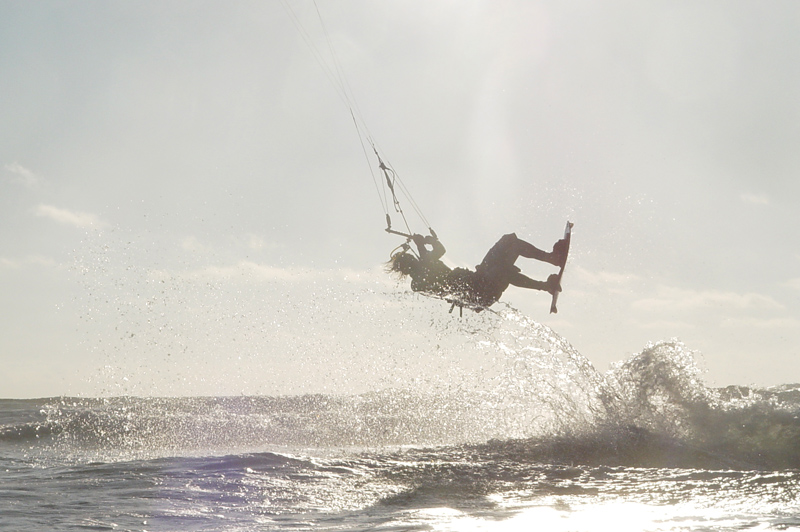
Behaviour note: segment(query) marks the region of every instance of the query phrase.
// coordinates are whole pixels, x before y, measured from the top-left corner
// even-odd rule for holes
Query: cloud
[[[618,288],[630,285],[639,281],[640,277],[632,274],[608,272],[604,271],[594,272],[579,266],[574,267],[575,275],[584,283],[592,285]]]
[[[40,204],[35,211],[35,215],[48,218],[54,221],[61,224],[69,225],[80,228],[99,227],[106,225],[95,215],[90,213],[78,212],[59,208],[49,205]]]
[[[784,285],[789,288],[800,291],[800,277],[799,277],[788,280]]]
[[[769,197],[765,194],[741,193],[739,198],[745,203],[755,205],[769,205],[770,201]]]
[[[297,281],[314,278],[320,276],[320,273],[307,269],[285,268],[279,268],[245,260],[232,265],[224,266],[212,266],[191,272],[193,277],[203,278],[224,279],[245,276],[249,276],[257,279],[271,281]]]
[[[263,238],[254,234],[249,233],[244,235],[232,237],[230,241],[236,246],[245,248],[251,252],[257,252],[268,251],[278,249],[279,246],[273,242],[268,242]],[[190,235],[183,238],[180,243],[180,246],[183,250],[194,253],[210,253],[215,250],[209,245],[194,235]]]
[[[781,304],[769,297],[755,293],[748,293],[742,294],[731,292],[708,290],[698,291],[688,290],[672,287],[660,286],[655,296],[640,299],[633,302],[632,307],[638,310],[650,312],[671,311],[684,311],[714,308],[722,308],[742,310],[755,309],[775,309],[784,308]]]
[[[641,321],[632,320],[631,323],[640,329],[653,330],[668,330],[670,331],[692,329],[697,326],[687,322],[667,320]]]
[[[181,242],[181,248],[186,251],[197,253],[199,253],[211,251],[211,248],[203,244],[197,237],[193,236],[188,236],[183,238]]]
[[[46,266],[55,266],[55,261],[51,258],[34,255],[21,258],[12,259],[12,258],[0,257],[0,269],[22,269],[33,265]]]
[[[248,248],[254,251],[262,250],[265,247],[266,243],[264,239],[251,233],[248,237],[248,242],[247,244]]]
[[[251,252],[269,252],[281,249],[282,245],[278,242],[274,240],[268,240],[261,236],[253,233],[247,233],[233,237],[233,242],[238,246],[245,248]]]
[[[745,328],[772,329],[783,329],[781,328],[796,330],[800,327],[800,320],[788,317],[780,318],[764,318],[749,317],[745,318],[733,318],[727,319],[722,322],[723,327],[740,329]]]
[[[211,266],[189,272],[189,276],[199,279],[228,279],[244,277],[262,281],[300,282],[320,282],[322,286],[334,282],[369,282],[375,278],[386,281],[386,277],[380,270],[374,271],[361,271],[349,269],[329,269],[321,270],[306,268],[284,268],[271,266],[247,260],[243,260],[234,264],[222,266]]]
[[[10,180],[13,183],[20,184],[28,188],[35,188],[41,183],[41,179],[32,171],[24,167],[15,161],[14,163],[4,165],[5,170],[11,174],[12,176]]]

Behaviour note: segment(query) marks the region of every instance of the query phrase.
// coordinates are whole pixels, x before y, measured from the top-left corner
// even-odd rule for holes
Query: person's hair
[[[387,273],[396,274],[400,277],[404,277],[409,274],[414,267],[418,260],[413,254],[407,251],[402,250],[392,254],[390,259],[386,264],[385,268]]]

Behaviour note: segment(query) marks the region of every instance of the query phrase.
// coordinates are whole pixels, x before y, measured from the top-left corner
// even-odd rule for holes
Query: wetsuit
[[[419,266],[412,276],[411,288],[415,291],[426,292],[445,297],[451,296],[460,303],[484,307],[490,306],[497,301],[510,284],[530,289],[548,290],[547,283],[527,278],[514,263],[519,256],[554,263],[555,258],[552,253],[545,252],[518,238],[515,234],[511,233],[503,236],[487,253],[474,272],[463,268],[450,269],[439,260],[445,253],[445,247],[436,239],[414,234],[414,240],[419,250],[420,260]],[[432,245],[432,251],[425,247],[426,243]]]

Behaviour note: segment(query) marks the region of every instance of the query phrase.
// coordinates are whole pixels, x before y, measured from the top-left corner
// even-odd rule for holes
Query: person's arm
[[[417,247],[420,259],[424,261],[434,261],[440,259],[445,254],[446,250],[439,240],[434,236],[430,236],[424,237],[419,234],[413,234],[412,238]],[[430,251],[427,247],[427,244],[431,246]]]
[[[430,244],[432,248],[430,252],[430,260],[437,260],[441,258],[446,252],[446,250],[442,243],[435,236],[426,237],[426,243]]]
[[[410,237],[414,242],[417,248],[420,259],[424,260],[428,256],[429,252],[425,245],[425,237],[419,234],[414,234]]]

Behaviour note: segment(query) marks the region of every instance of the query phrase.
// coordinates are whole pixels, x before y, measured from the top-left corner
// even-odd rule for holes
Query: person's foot
[[[546,281],[547,285],[547,290],[551,295],[555,295],[558,292],[562,291],[557,274],[551,274]]]
[[[566,260],[568,251],[568,244],[566,240],[562,239],[554,244],[552,253],[553,259],[552,265],[553,264],[560,267],[563,266]]]

